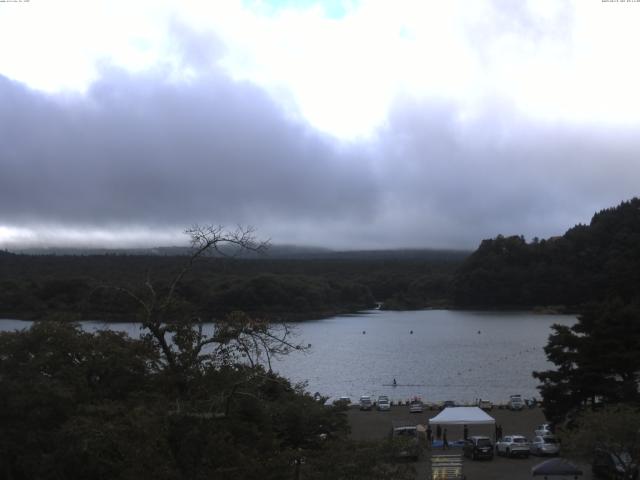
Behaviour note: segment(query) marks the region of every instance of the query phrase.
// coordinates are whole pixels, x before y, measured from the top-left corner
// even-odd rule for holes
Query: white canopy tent
[[[429,420],[430,425],[477,425],[495,425],[495,419],[478,407],[448,407],[443,410],[437,415]]]

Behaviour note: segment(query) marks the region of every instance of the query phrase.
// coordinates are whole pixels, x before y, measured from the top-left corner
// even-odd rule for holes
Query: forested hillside
[[[628,302],[640,289],[640,199],[634,199],[596,213],[589,225],[576,225],[562,236],[528,242],[521,236],[501,237],[483,241],[474,253],[443,251],[426,254],[411,252],[359,252],[327,255],[320,258],[261,258],[241,259],[205,258],[182,283],[179,293],[181,299],[205,315],[217,315],[239,310],[259,315],[291,319],[318,317],[369,308],[381,301],[387,309],[415,309],[429,307],[527,308],[552,306],[574,310],[586,303],[616,296]],[[0,316],[20,318],[40,318],[60,315],[74,318],[131,319],[137,310],[132,300],[104,286],[119,286],[131,289],[144,284],[147,278],[161,286],[184,262],[184,256],[123,255],[15,255],[0,251]]]
[[[401,252],[338,254],[335,258],[305,259],[260,258],[244,259],[202,258],[180,285],[178,293],[180,300],[205,317],[220,315],[236,310],[270,318],[302,319],[372,308],[376,302],[383,302],[389,308],[419,308],[449,304],[452,274],[468,253],[464,252],[432,252],[427,256]],[[52,255],[8,255],[0,259],[0,316],[11,318],[53,318],[131,320],[138,309],[132,298],[110,287],[122,287],[133,291],[144,286],[147,276],[158,289],[167,283],[186,261],[184,256],[120,255],[59,256]]]
[[[594,215],[589,225],[578,225],[570,229],[562,236],[528,242],[521,236],[504,237],[500,235],[494,239],[484,240],[479,247],[463,264],[458,271],[453,286],[454,305],[465,307],[530,307],[556,305],[573,309],[588,302],[599,301],[614,295],[627,302],[640,291],[640,199],[634,198],[615,207],[603,210]]]

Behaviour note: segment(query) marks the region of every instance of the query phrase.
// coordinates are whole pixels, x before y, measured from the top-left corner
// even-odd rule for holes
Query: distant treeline
[[[454,305],[465,307],[528,307],[558,305],[575,311],[583,304],[615,297],[627,302],[640,294],[640,199],[634,198],[615,207],[603,210],[594,215],[589,225],[578,225],[568,230],[563,236],[542,240],[535,238],[529,243],[521,236],[502,237],[483,241],[478,249],[465,261],[456,274],[452,289]]]
[[[237,310],[269,318],[294,319],[314,318],[371,308],[380,301],[386,309],[416,309],[433,307],[484,308],[518,308],[553,307],[575,311],[585,304],[615,297],[628,302],[640,293],[640,199],[635,198],[616,207],[597,212],[589,225],[576,225],[562,236],[528,242],[521,236],[502,237],[483,241],[474,253],[446,251],[328,252],[295,252],[300,258],[289,258],[280,250],[276,258],[202,258],[180,285],[179,300],[205,317],[222,315]],[[133,292],[144,287],[147,277],[158,290],[165,289],[188,257],[181,255],[16,255],[0,251],[0,316],[29,319],[58,317],[82,319],[131,320],[138,309],[131,297],[111,287],[123,287]]]
[[[451,297],[451,283],[455,270],[467,256],[468,252],[432,251],[428,254],[406,251],[395,255],[390,252],[337,254],[331,258],[311,258],[297,259],[273,258],[243,259],[201,258],[179,287],[179,300],[204,316],[219,316],[235,310],[242,310],[254,315],[287,319],[313,318],[371,308],[381,301],[385,308],[409,309],[448,305]],[[132,292],[145,290],[144,283],[148,277],[157,290],[165,289],[186,260],[184,256],[116,255],[15,255],[6,253],[0,256],[0,316],[27,319],[52,318],[132,320],[137,310],[136,302],[128,295],[114,287],[122,287]]]

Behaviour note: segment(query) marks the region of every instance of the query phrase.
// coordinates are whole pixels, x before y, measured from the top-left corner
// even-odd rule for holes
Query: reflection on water
[[[312,344],[309,353],[295,352],[274,363],[274,369],[295,382],[307,381],[309,391],[333,397],[348,396],[355,400],[361,395],[387,395],[392,399],[404,399],[420,394],[426,402],[450,399],[461,402],[481,398],[504,403],[510,394],[518,393],[526,397],[538,396],[536,381],[531,375],[531,371],[549,368],[543,349],[551,332],[549,327],[554,323],[572,325],[576,317],[512,312],[482,312],[429,310],[407,312],[373,311],[360,315],[339,316],[328,319],[296,323],[296,340],[303,345]],[[139,325],[132,323],[105,324],[100,322],[82,322],[85,329],[92,330],[107,327],[125,331],[136,338],[140,333]],[[0,319],[0,330],[11,330],[28,326],[28,322]],[[392,385],[395,378],[398,386]]]

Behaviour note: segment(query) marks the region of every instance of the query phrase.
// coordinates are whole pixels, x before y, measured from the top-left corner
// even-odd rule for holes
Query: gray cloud
[[[140,223],[184,226],[197,221],[259,223],[260,219],[338,219],[356,220],[374,214],[378,186],[364,159],[355,151],[339,149],[337,145],[306,127],[289,120],[266,94],[250,84],[234,83],[220,75],[208,75],[188,85],[166,83],[148,75],[135,77],[111,70],[83,98],[57,98],[35,93],[5,79],[0,81],[0,124],[2,128],[2,175],[0,179],[0,213],[4,223],[40,222],[95,225]]]
[[[178,232],[194,222],[253,225],[276,241],[349,248],[414,247],[428,246],[472,248],[482,239],[502,233],[544,237],[559,234],[577,222],[586,222],[594,212],[637,194],[640,181],[640,143],[635,126],[605,129],[595,124],[576,125],[532,120],[497,99],[488,99],[476,117],[464,119],[455,102],[399,100],[374,141],[345,145],[319,133],[284,111],[279,102],[252,83],[232,81],[223,71],[211,66],[223,49],[213,38],[198,37],[174,24],[176,59],[199,72],[193,81],[170,81],[170,68],[135,75],[104,67],[99,80],[82,96],[46,95],[0,76],[0,225],[43,230],[50,228],[127,230],[136,227]]]
[[[605,129],[597,125],[574,126],[566,123],[546,123],[528,119],[495,100],[486,104],[482,114],[473,119],[463,120],[454,104],[417,103],[398,105],[385,132],[380,137],[380,152],[385,159],[388,194],[395,205],[406,205],[404,222],[412,226],[413,238],[422,238],[424,243],[445,246],[474,246],[480,239],[502,234],[524,234],[527,238],[557,235],[579,222],[588,222],[594,212],[638,194],[640,179],[640,144],[635,127]]]

